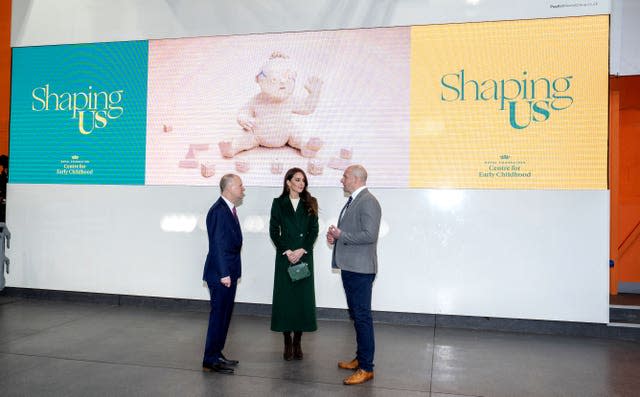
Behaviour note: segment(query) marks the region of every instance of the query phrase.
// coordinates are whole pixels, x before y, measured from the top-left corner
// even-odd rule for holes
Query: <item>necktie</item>
[[[347,210],[351,203],[353,199],[352,195],[351,197],[350,195],[345,205],[341,211],[339,218],[339,222],[341,220],[346,210]]]
[[[234,217],[237,223],[239,223],[239,219],[237,213],[236,207],[234,206],[232,210]]]

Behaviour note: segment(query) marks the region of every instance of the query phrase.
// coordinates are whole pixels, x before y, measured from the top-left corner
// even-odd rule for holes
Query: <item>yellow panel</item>
[[[608,99],[608,15],[549,19],[423,26],[411,28],[410,161],[410,186],[436,188],[572,189],[607,189]]]

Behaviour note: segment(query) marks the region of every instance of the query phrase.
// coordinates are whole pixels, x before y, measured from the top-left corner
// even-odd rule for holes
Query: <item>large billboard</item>
[[[158,40],[139,42],[24,48],[14,50],[11,129],[12,183],[67,183],[176,185],[215,185],[224,173],[239,172],[247,186],[280,186],[284,171],[294,166],[305,168],[313,186],[335,186],[347,165],[358,163],[368,168],[370,187],[549,189],[607,189],[608,45],[609,18],[605,15],[546,19],[368,29]]]

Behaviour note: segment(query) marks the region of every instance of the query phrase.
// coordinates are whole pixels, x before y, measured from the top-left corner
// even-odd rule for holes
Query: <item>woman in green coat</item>
[[[318,202],[307,190],[307,177],[301,168],[291,168],[285,175],[282,195],[273,200],[270,221],[270,236],[276,248],[275,272],[272,305],[271,330],[284,333],[284,349],[283,358],[288,361],[292,359],[302,360],[303,356],[301,345],[302,332],[317,331],[314,283],[313,258],[313,247],[318,235]],[[293,282],[287,271],[288,267],[303,261],[308,264],[312,276]]]

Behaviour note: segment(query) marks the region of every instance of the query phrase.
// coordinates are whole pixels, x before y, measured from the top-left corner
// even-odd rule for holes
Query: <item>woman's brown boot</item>
[[[291,333],[289,332],[283,332],[284,338],[284,349],[283,356],[284,360],[289,361],[291,361],[293,357],[293,348],[292,344]]]
[[[293,358],[297,360],[302,360],[303,358],[303,353],[301,347],[301,342],[302,332],[300,331],[296,331],[295,333],[294,331],[293,348]]]

